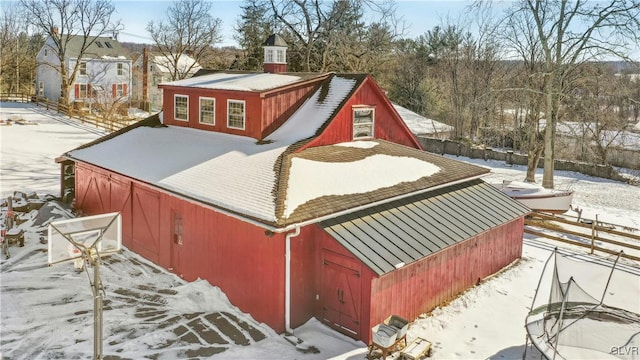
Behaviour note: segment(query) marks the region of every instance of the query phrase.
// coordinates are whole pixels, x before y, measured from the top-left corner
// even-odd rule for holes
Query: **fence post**
[[[596,220],[594,221],[592,221],[592,225],[591,244],[591,249],[590,253],[593,254],[594,254],[594,250],[595,244],[594,245],[596,235],[595,228],[597,221],[597,214],[596,216]]]

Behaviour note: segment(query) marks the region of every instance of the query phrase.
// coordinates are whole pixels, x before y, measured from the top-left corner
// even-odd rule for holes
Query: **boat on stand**
[[[574,190],[568,190],[546,189],[536,184],[516,181],[505,180],[502,184],[493,184],[497,187],[504,193],[510,197],[520,202],[533,210],[552,213],[564,213],[571,209],[572,200],[574,194]]]

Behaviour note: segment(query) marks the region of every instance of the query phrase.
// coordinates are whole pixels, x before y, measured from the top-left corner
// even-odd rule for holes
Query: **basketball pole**
[[[103,360],[102,347],[102,332],[103,328],[102,317],[102,306],[103,302],[101,277],[100,276],[100,257],[96,256],[94,260],[90,253],[89,258],[93,267],[94,279],[92,287],[94,298],[94,360]]]

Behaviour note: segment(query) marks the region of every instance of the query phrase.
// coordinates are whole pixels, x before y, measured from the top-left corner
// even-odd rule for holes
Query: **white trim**
[[[231,129],[244,130],[246,129],[246,101],[242,100],[238,100],[228,99],[227,102],[227,127]],[[239,104],[241,103],[243,107],[243,117],[242,122],[243,120],[243,126],[241,127],[237,127],[231,126],[229,122],[230,118],[230,114],[229,110],[230,106],[233,103]]]
[[[178,94],[174,94],[173,109],[173,116],[174,120],[179,121],[183,121],[188,122],[189,120],[189,97],[188,95]],[[178,97],[182,98],[186,98],[187,102],[186,107],[186,117],[185,119],[176,117],[176,101]]]
[[[353,106],[352,109],[352,139],[355,140],[366,139],[370,139],[375,138],[375,107],[371,106]],[[357,111],[361,111],[363,110],[372,112],[371,117],[371,122],[363,123],[358,125],[371,125],[371,136],[360,136],[356,137],[355,126],[356,126],[355,119],[355,115]]]
[[[293,334],[293,330],[291,327],[291,263],[291,238],[298,236],[300,233],[300,227],[296,226],[293,232],[287,233],[285,237],[285,257],[286,261],[285,268],[285,331],[290,334]]]
[[[216,123],[216,99],[212,97],[199,97],[198,118],[199,123],[205,125],[214,126]],[[211,123],[202,121],[202,100],[212,100],[213,102],[213,122]]]
[[[88,68],[87,66],[87,62],[83,60],[81,60],[78,66],[78,75],[81,76],[87,76],[87,72]],[[83,71],[83,64],[84,66],[84,74]]]

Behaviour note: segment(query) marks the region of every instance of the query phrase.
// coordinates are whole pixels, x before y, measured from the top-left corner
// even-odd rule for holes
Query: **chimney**
[[[263,66],[263,71],[266,73],[280,73],[287,72],[287,68],[286,51],[288,46],[284,40],[277,34],[271,34],[263,44],[264,53]]]
[[[148,87],[149,75],[148,71],[149,61],[149,54],[148,49],[146,46],[143,50],[142,61],[142,90],[143,94],[142,95],[145,109],[148,111],[150,110],[149,101],[149,94]]]

